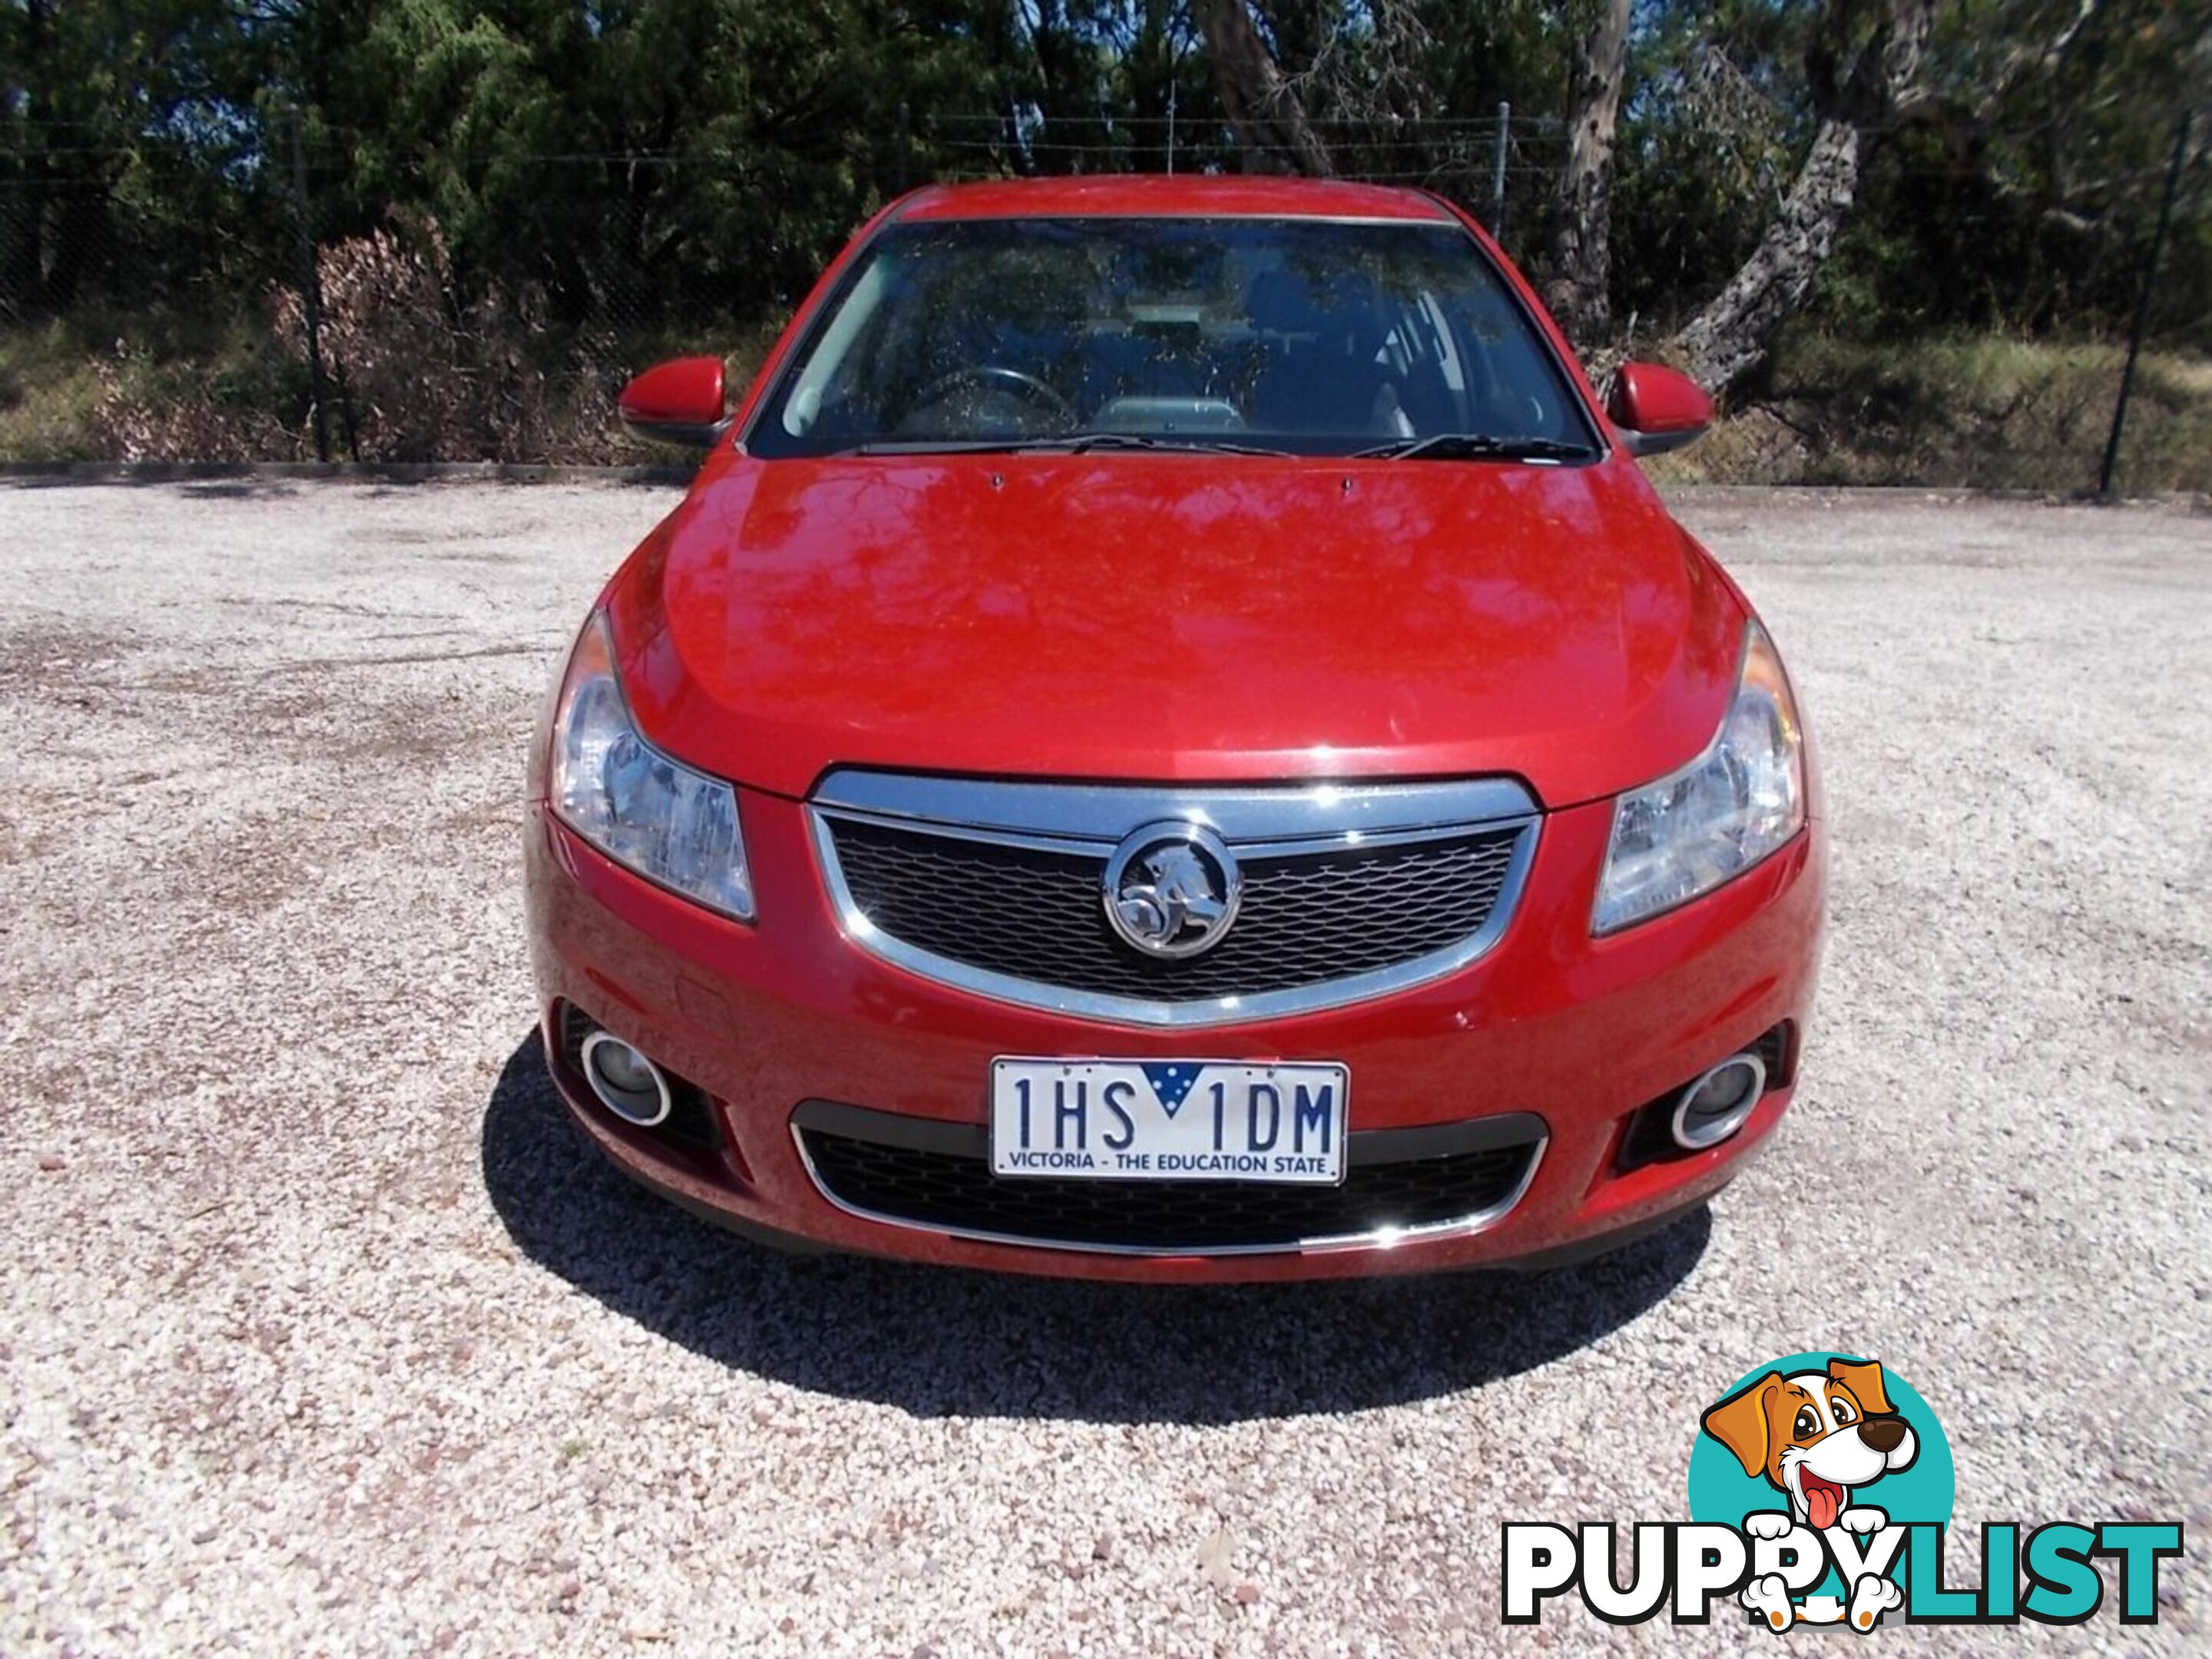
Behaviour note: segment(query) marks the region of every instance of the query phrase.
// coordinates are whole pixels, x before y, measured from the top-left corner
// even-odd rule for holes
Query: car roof
[[[1437,198],[1409,189],[1331,179],[1240,175],[1100,174],[999,180],[924,187],[909,197],[895,215],[897,219],[926,221],[1047,216],[1155,216],[1304,218],[1453,223],[1453,214]]]

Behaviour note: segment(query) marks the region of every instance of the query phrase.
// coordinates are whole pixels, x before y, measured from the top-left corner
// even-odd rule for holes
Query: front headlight
[[[566,670],[551,726],[548,793],[553,810],[569,828],[606,855],[652,881],[738,920],[750,921],[755,911],[732,786],[693,770],[658,751],[641,736],[631,719],[616,674],[605,619],[596,614],[582,631]]]
[[[1748,869],[1786,843],[1803,824],[1806,811],[1802,730],[1778,653],[1756,621],[1747,626],[1738,684],[1728,713],[1711,745],[1686,767],[1617,799],[1606,867],[1599,884],[1592,923],[1593,933],[1608,933],[1696,898]]]

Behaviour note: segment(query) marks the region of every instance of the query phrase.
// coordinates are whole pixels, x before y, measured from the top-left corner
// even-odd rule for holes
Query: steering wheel
[[[913,406],[920,409],[942,400],[945,394],[963,385],[1007,391],[1073,425],[1079,421],[1076,410],[1070,402],[1044,380],[1021,370],[1000,365],[980,364],[958,368],[929,383],[916,394]]]

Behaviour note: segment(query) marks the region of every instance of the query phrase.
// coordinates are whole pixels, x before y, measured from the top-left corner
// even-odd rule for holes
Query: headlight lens
[[[1762,628],[1754,621],[1747,628],[1738,687],[1719,731],[1705,752],[1677,772],[1622,796],[1616,802],[1609,849],[1593,914],[1592,932],[1604,935],[1700,896],[1753,866],[1787,842],[1804,823],[1803,734],[1779,656]]]
[[[753,895],[732,785],[693,770],[655,750],[637,732],[616,676],[605,619],[595,614],[581,634],[567,668],[552,722],[548,790],[553,809],[567,825],[610,858],[688,898],[742,921],[753,919]]]

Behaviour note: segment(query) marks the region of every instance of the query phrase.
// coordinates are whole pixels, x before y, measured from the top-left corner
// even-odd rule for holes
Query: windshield
[[[1569,459],[1595,453],[1594,433],[1544,341],[1474,240],[1456,226],[1304,221],[1071,218],[957,221],[896,225],[878,234],[823,308],[747,434],[749,450],[764,457],[1030,446],[1214,447],[1315,454],[1379,453]],[[1420,447],[1441,436],[1488,441]]]

